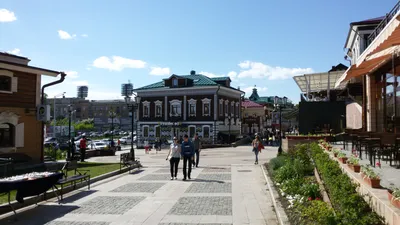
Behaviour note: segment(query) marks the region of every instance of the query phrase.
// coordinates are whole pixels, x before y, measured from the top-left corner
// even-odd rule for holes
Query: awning
[[[346,84],[346,83],[343,84],[339,86],[335,87],[335,84],[339,78],[343,75],[343,71],[335,71],[331,72],[319,73],[310,74],[306,74],[298,76],[294,76],[293,78],[303,93],[310,92],[317,92],[325,90],[334,90],[336,89],[341,90],[345,88]]]
[[[335,86],[339,86],[343,85],[343,83],[353,78],[354,78],[371,73],[375,72],[378,69],[384,64],[388,62],[392,58],[392,54],[389,54],[378,57],[362,62],[359,66],[353,65],[346,71],[340,79],[336,82]]]
[[[395,29],[385,41],[384,41],[375,49],[370,53],[369,52],[368,56],[371,56],[384,50],[390,48],[394,46],[400,45],[400,26],[398,25]]]

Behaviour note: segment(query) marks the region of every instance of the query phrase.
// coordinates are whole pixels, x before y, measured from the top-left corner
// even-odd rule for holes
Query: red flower
[[[340,148],[340,150],[343,150],[343,148]]]
[[[378,163],[377,161],[376,166],[381,167],[381,163],[379,161]]]
[[[312,197],[308,197],[309,202],[310,201],[313,200]]]
[[[315,200],[321,200],[321,199],[317,197]]]

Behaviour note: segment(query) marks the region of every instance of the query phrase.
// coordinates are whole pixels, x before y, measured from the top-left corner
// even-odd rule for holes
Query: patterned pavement
[[[226,159],[219,165],[207,165],[207,158],[203,156],[203,167],[192,169],[192,181],[182,181],[182,169],[179,169],[178,180],[170,180],[169,169],[164,163],[145,168],[143,172],[136,174],[125,174],[93,186],[91,191],[83,189],[77,194],[65,198],[64,203],[60,205],[53,199],[34,208],[18,213],[18,218],[10,217],[0,220],[1,225],[100,225],[159,225],[175,224],[180,225],[203,225],[219,224],[223,225],[266,224],[276,225],[277,221],[268,192],[265,187],[265,181],[260,167],[249,163],[244,163],[238,164],[228,163]],[[206,154],[212,157],[214,151],[221,155],[221,151],[215,149]],[[246,152],[242,157],[246,159],[250,158]],[[210,160],[219,160],[216,156]],[[239,155],[236,151],[235,156]]]

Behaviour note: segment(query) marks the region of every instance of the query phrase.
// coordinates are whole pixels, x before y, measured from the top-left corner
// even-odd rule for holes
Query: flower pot
[[[373,179],[366,177],[365,179],[368,184],[373,188],[378,188],[382,187],[380,185],[380,179]]]
[[[346,157],[341,157],[343,158],[339,158],[339,160],[342,164],[346,164],[348,158]]]
[[[400,208],[400,200],[394,198],[392,194],[392,191],[390,190],[388,190],[388,198],[392,205],[398,208]]]
[[[358,165],[348,164],[348,167],[354,171],[356,173],[360,173],[360,170],[361,166],[357,164]]]
[[[338,153],[334,153],[334,157],[337,157]]]

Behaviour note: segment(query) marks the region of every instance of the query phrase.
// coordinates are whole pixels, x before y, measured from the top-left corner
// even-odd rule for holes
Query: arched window
[[[14,136],[15,128],[12,124],[6,123],[2,123],[4,124],[0,124],[0,148],[3,147],[14,147]]]

